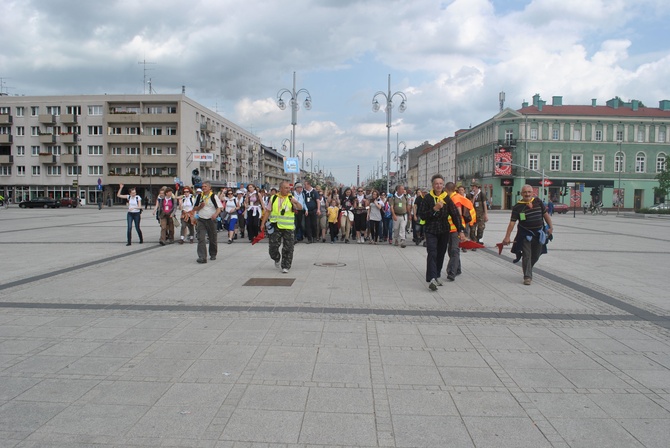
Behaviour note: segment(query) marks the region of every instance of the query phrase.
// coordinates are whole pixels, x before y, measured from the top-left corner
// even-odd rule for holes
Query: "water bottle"
[[[273,224],[269,221],[266,221],[265,225],[266,229],[266,233],[269,235],[273,233],[274,233],[275,229]]]

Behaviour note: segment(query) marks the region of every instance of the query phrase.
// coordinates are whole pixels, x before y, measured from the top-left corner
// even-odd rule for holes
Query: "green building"
[[[638,100],[623,102],[619,97],[609,100],[603,107],[594,98],[591,105],[563,105],[561,96],[554,96],[550,106],[536,94],[532,104],[523,103],[520,110],[505,109],[490,119],[458,135],[456,145],[456,178],[467,185],[472,181],[479,181],[492,199],[495,208],[509,209],[518,200],[521,186],[527,183],[537,188],[539,196],[545,199],[580,206],[592,200],[603,202],[604,207],[616,207],[636,209],[650,206],[664,199],[655,196],[654,187],[659,185],[654,176],[665,168],[666,158],[670,153],[668,130],[670,123],[670,100],[659,101],[659,108],[647,107]]]

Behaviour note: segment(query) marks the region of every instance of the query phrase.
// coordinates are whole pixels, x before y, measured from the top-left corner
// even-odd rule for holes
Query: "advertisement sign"
[[[625,191],[625,189],[621,188],[622,189],[616,188],[613,191],[613,207],[624,207]]]
[[[512,176],[512,155],[510,151],[504,148],[498,148],[494,154],[494,175],[499,176]]]
[[[300,172],[299,158],[295,157],[287,157],[285,158],[284,159],[284,169],[285,173],[294,173],[299,174]]]
[[[210,153],[193,153],[193,161],[202,162],[213,162],[214,160],[214,154]]]

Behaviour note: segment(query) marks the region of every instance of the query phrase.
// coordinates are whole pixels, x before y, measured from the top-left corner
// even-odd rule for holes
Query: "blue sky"
[[[179,93],[185,84],[188,96],[257,134],[265,144],[276,146],[290,135],[290,111],[276,107],[277,90],[292,86],[292,72],[297,71],[297,87],[310,90],[314,108],[299,111],[296,144],[344,183],[354,183],[357,164],[364,179],[386,152],[385,114],[371,112],[372,97],[377,90],[386,91],[388,73],[392,78],[392,92],[402,91],[409,97],[405,114],[393,111],[392,149],[396,133],[412,148],[426,141],[433,143],[493,116],[498,110],[498,91],[505,90],[508,107],[515,108],[538,92],[545,100],[560,94],[566,104],[589,104],[593,97],[601,104],[614,96],[639,100],[655,108],[660,100],[670,98],[670,48],[665,30],[670,14],[666,0],[245,0],[145,0],[141,2],[130,0],[0,0],[3,12],[0,23],[3,50],[0,56],[0,75],[9,94],[31,95],[143,93],[141,60],[153,61],[148,74],[157,93]]]

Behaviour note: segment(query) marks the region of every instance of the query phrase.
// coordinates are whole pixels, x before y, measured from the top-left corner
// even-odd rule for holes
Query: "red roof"
[[[637,111],[633,111],[631,107],[624,107],[614,108],[607,106],[569,105],[556,106],[548,105],[544,105],[541,112],[536,106],[531,105],[517,110],[520,113],[526,115],[568,115],[572,116],[576,115],[589,116],[629,117],[654,117],[670,119],[670,110],[666,111],[658,108],[639,107]]]

